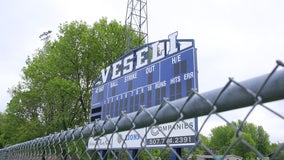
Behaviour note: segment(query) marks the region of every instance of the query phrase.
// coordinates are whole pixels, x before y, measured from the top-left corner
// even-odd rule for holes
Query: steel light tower
[[[127,7],[125,23],[126,28],[126,38],[127,42],[126,51],[128,51],[132,48],[130,48],[130,44],[131,38],[129,30],[131,28],[138,34],[139,38],[138,46],[141,46],[144,40],[147,44],[148,42],[148,21],[147,0],[128,0]]]

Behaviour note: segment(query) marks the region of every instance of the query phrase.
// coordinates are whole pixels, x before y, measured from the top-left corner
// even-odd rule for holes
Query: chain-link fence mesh
[[[277,61],[277,64],[271,73],[245,81],[239,83],[230,78],[227,84],[222,88],[213,90],[202,94],[192,91],[192,94],[185,98],[170,102],[165,99],[161,105],[150,108],[144,108],[141,106],[137,112],[126,114],[122,112],[121,117],[109,118],[103,121],[99,120],[94,123],[71,129],[39,138],[26,142],[0,149],[0,159],[21,159],[25,160],[36,159],[48,160],[63,159],[73,160],[78,159],[211,159],[229,159],[230,153],[237,144],[241,143],[255,153],[257,158],[264,159],[268,156],[260,151],[244,138],[242,130],[244,125],[252,113],[257,108],[262,108],[277,117],[283,123],[284,118],[282,114],[271,109],[266,102],[270,102],[284,99],[284,65],[281,61]],[[235,138],[226,148],[224,153],[217,155],[212,148],[206,145],[201,134],[212,116],[216,116],[230,126],[234,130]],[[241,120],[241,124],[237,126],[233,124],[219,113],[244,107],[250,107],[244,118]],[[270,155],[270,159],[276,159],[283,149],[284,144],[280,144],[278,148],[274,153]],[[175,130],[179,127],[187,129],[188,135],[185,132],[183,136],[175,136]],[[205,116],[204,122],[197,127],[196,117]],[[158,133],[163,134],[158,138],[148,138],[149,133],[153,134]],[[197,150],[203,150],[208,155],[197,155]],[[168,124],[163,126],[164,122]],[[117,144],[113,144],[115,140]]]

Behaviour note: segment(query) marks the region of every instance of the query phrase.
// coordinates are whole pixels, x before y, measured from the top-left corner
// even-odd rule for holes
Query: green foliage
[[[270,155],[271,157],[274,156],[274,159],[277,160],[283,160],[284,158],[284,152],[283,143],[272,143],[270,146],[270,153],[271,153]],[[281,148],[280,152],[278,153],[279,148]]]
[[[243,132],[248,133],[250,134],[252,138],[255,143],[255,148],[263,154],[266,155],[270,154],[270,149],[269,151],[270,145],[269,136],[267,132],[265,132],[262,126],[257,126],[251,123],[247,123],[245,122],[242,127],[241,130]],[[243,122],[239,120],[238,122],[232,122],[238,127],[240,127],[242,123]]]
[[[76,125],[82,125],[86,122],[89,122],[89,117],[91,100],[92,88],[95,81],[100,75],[101,69],[113,63],[116,59],[124,54],[126,44],[125,37],[125,27],[117,22],[113,21],[108,22],[106,18],[103,18],[92,25],[88,25],[84,22],[80,22],[76,21],[60,25],[59,29],[59,33],[54,41],[49,41],[31,57],[26,60],[26,67],[23,68],[23,74],[22,81],[15,87],[9,90],[12,98],[7,107],[6,113],[0,116],[0,145],[4,146],[8,144],[13,144],[32,139],[62,130],[66,130],[72,128]],[[134,41],[130,43],[135,44],[135,40],[138,36],[131,32]]]
[[[155,148],[153,149],[141,150],[139,153],[139,159],[170,159],[170,149],[168,148]]]
[[[282,149],[279,154],[276,155],[274,159],[275,160],[283,160],[284,158],[284,149]]]
[[[212,129],[211,132],[212,132],[212,136],[210,140],[210,145],[209,145],[212,150],[217,154],[222,154],[226,151],[229,146],[231,142],[231,140],[234,135],[234,129],[232,128],[228,125],[224,126],[220,126]]]
[[[0,149],[4,147],[5,143],[5,137],[4,133],[2,129],[4,128],[5,122],[5,116],[4,118],[5,115],[0,112]]]
[[[182,158],[184,159],[188,159],[188,157],[192,157],[190,158],[194,160],[197,159],[196,156],[197,155],[203,155],[210,154],[200,145],[197,146],[188,148],[184,148],[182,154]],[[208,143],[210,143],[209,139],[205,136],[201,134],[199,136],[202,144],[206,145],[204,146],[209,146],[210,144]]]
[[[255,148],[259,151],[265,156],[266,156],[271,153],[270,148],[269,135],[265,132],[262,126],[257,126],[251,123],[242,123],[242,121],[237,121],[239,122],[232,122],[232,123],[235,127],[240,129],[242,141],[244,141],[248,142],[251,146]],[[224,126],[219,126],[211,130],[212,134],[212,135],[209,139],[209,146],[215,154],[220,154],[220,155],[224,154],[229,147],[229,146],[235,142],[237,131],[229,125],[228,124]],[[256,155],[250,148],[240,141],[236,141],[237,142],[230,151],[230,154],[234,154],[246,158],[250,159],[251,158],[256,157]]]
[[[237,142],[237,143],[233,148],[231,152],[236,155],[238,155],[246,159],[252,159],[257,156],[256,155],[250,148],[243,143],[242,142],[243,140],[247,142],[252,146],[255,147],[256,144],[253,139],[251,134],[249,133],[244,133],[246,132],[242,133],[242,140],[238,141]],[[231,141],[232,144],[235,140],[236,142],[236,137],[233,137]]]

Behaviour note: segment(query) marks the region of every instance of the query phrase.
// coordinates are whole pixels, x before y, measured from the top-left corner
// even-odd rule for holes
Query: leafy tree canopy
[[[221,155],[225,153],[228,149],[230,145],[236,143],[228,153],[233,154],[241,156],[245,158],[249,158],[256,157],[256,154],[246,145],[244,143],[248,143],[259,151],[265,156],[269,155],[271,151],[270,150],[270,145],[269,136],[267,132],[265,132],[262,126],[257,126],[251,123],[243,122],[239,120],[240,121],[234,122],[232,122],[231,125],[228,124],[224,126],[220,126],[216,127],[211,130],[212,135],[209,138],[209,146],[212,150],[214,152],[217,154]],[[240,140],[237,138],[241,136]]]
[[[0,114],[0,145],[13,144],[32,139],[62,130],[66,130],[72,128],[76,125],[82,125],[89,120],[91,97],[93,84],[100,74],[100,70],[111,64],[119,57],[125,54],[126,40],[126,28],[115,20],[108,22],[107,18],[103,18],[91,26],[81,21],[75,21],[68,23],[64,23],[59,26],[59,32],[55,40],[47,41],[42,49],[38,49],[34,55],[26,60],[26,65],[22,70],[23,73],[22,80],[18,85],[10,89],[10,93],[12,98],[7,107],[5,115]],[[139,37],[133,32],[127,34],[132,36],[131,46],[135,48]]]

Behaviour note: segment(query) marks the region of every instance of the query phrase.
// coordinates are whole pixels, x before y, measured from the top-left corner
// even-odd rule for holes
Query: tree
[[[240,141],[238,141],[236,145],[232,148],[231,152],[236,155],[238,155],[244,158],[245,159],[253,159],[256,155],[251,149]],[[243,132],[245,133],[242,133],[242,140],[244,140],[250,144],[251,145],[255,147],[255,145],[256,145],[254,140],[253,139],[251,134],[247,133]],[[236,139],[235,135],[230,142],[233,143]]]
[[[210,141],[209,146],[211,147],[212,151],[216,153],[217,154],[223,154],[227,149],[231,143],[231,140],[234,135],[235,132],[234,131],[229,125],[224,125],[226,126],[221,126],[214,128],[211,130],[212,136],[210,137]]]
[[[23,69],[23,74],[22,81],[15,87],[9,90],[12,98],[7,107],[7,116],[9,123],[15,122],[12,127],[14,131],[19,131],[10,135],[18,138],[10,141],[13,143],[27,140],[36,137],[62,130],[66,130],[72,128],[76,125],[82,125],[86,122],[89,122],[89,118],[92,90],[95,80],[99,77],[101,69],[111,64],[119,57],[124,54],[126,44],[125,37],[125,27],[114,21],[109,22],[104,18],[90,26],[83,22],[76,21],[62,24],[59,28],[59,33],[57,37],[54,41],[48,41],[42,49],[37,50],[35,54],[27,59],[26,65]],[[132,44],[138,44],[134,41],[139,39],[136,34],[132,33],[133,39]]]
[[[269,140],[269,135],[264,131],[263,127],[254,125],[255,124],[244,122],[246,123],[242,123],[240,120],[237,122],[232,122],[232,126],[233,125],[240,130],[242,135],[242,139],[248,142],[265,156],[269,154],[269,147],[270,149]],[[223,154],[234,141],[235,141],[236,137],[236,130],[231,127],[231,126],[227,124],[227,125],[223,126],[219,126],[212,129],[211,132],[212,134],[209,141],[211,149],[217,154]],[[230,151],[231,154],[234,154],[242,156],[249,157],[255,156],[255,155],[252,151],[251,153],[249,148],[239,141]]]
[[[4,131],[4,125],[3,127],[4,123],[4,113],[3,115],[0,111],[0,149],[4,147],[4,142],[3,142],[5,139],[3,129]]]
[[[269,136],[267,132],[265,132],[262,126],[257,126],[251,123],[244,122],[243,127],[241,129],[242,133],[243,132],[251,134],[252,138],[255,143],[255,145],[256,149],[262,153],[262,154],[266,155],[270,154],[270,149],[269,151],[270,145]],[[233,122],[239,129],[240,125],[241,127],[242,121],[239,120],[238,122]]]
[[[37,99],[37,95],[31,90],[32,91],[26,90],[22,90],[24,91],[20,92],[19,88],[21,88],[20,84],[15,90],[14,89],[12,93],[13,97],[9,103],[5,115],[4,113],[3,124],[3,141],[5,145],[10,145],[15,143],[33,139],[43,134],[43,129],[42,125],[39,120],[38,108],[34,107],[39,103],[34,99]]]
[[[184,148],[182,154],[182,158],[185,159],[189,159],[190,156],[193,160],[197,159],[196,155],[198,155],[211,154],[207,152],[201,145],[198,145],[193,148]],[[205,136],[201,134],[199,134],[199,139],[201,142],[201,144],[205,145],[208,149],[209,143],[209,139]]]

